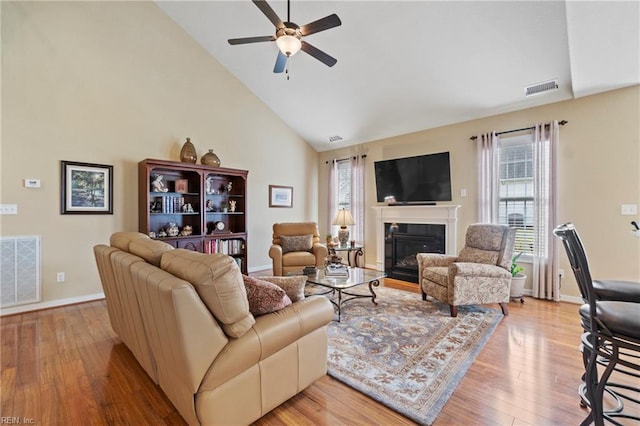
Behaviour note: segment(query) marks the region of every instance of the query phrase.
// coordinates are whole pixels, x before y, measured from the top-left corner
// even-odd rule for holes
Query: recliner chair
[[[272,259],[273,263],[273,274],[277,276],[285,275],[292,272],[301,272],[305,266],[314,266],[319,267],[324,265],[324,261],[328,254],[328,250],[326,246],[320,243],[319,232],[316,222],[301,222],[299,223],[275,223],[273,226],[273,243],[270,248],[269,255]]]
[[[451,316],[456,318],[459,305],[499,303],[504,315],[508,315],[507,303],[510,299],[510,289],[511,279],[510,266],[514,248],[515,229],[504,225],[482,224],[473,224],[467,229],[465,246],[457,256],[428,253],[417,253],[419,269],[419,282],[421,286],[423,301],[428,295],[450,305]]]

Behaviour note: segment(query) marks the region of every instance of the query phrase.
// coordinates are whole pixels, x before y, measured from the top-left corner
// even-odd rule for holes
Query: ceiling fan
[[[301,39],[306,36],[332,28],[341,25],[341,21],[335,13],[302,26],[300,26],[290,21],[290,1],[287,0],[287,21],[283,22],[265,0],[251,0],[275,26],[275,35],[229,39],[229,44],[234,45],[251,43],[276,41],[279,50],[273,73],[282,73],[285,69],[287,59],[292,56],[300,50],[305,52],[331,68],[337,61],[336,59],[319,49]]]

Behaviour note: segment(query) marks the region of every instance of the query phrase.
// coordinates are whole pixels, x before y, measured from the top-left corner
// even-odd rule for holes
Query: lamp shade
[[[332,223],[334,225],[339,225],[342,227],[350,226],[355,224],[354,220],[351,214],[348,210],[344,209],[340,209],[337,213]]]
[[[289,35],[283,35],[277,38],[276,43],[281,52],[288,57],[292,56],[296,53],[301,49],[301,41],[297,37]]]

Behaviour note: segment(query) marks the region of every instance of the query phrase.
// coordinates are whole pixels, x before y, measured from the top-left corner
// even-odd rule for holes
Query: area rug
[[[494,331],[502,316],[500,310],[479,306],[460,306],[457,318],[451,318],[448,305],[433,300],[423,301],[420,294],[380,287],[376,290],[378,306],[374,305],[370,299],[352,300],[343,305],[342,321],[330,323],[328,330],[329,337],[328,374],[418,423],[431,425],[477,355]]]

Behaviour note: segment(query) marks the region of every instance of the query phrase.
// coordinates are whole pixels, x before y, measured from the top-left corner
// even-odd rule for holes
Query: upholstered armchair
[[[507,226],[486,224],[473,224],[467,229],[465,246],[457,256],[426,253],[417,254],[419,270],[419,282],[421,287],[423,300],[427,300],[427,295],[450,305],[451,317],[457,316],[458,306],[476,304],[499,303],[504,315],[508,315],[507,304],[510,298],[510,286],[511,278],[510,267],[513,251],[515,229]]]
[[[304,222],[300,223],[277,223],[273,225],[273,241],[269,251],[269,255],[273,262],[273,274],[277,276],[285,275],[289,272],[300,272],[306,266],[324,266],[324,260],[328,254],[327,247],[320,243],[318,228],[316,222]]]

